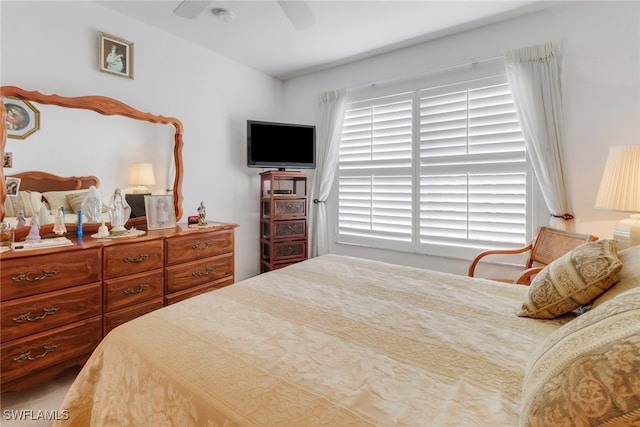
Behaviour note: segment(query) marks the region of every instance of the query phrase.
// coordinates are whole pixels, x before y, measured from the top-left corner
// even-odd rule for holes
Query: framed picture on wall
[[[40,113],[30,102],[14,97],[5,97],[4,102],[6,113],[5,122],[5,126],[8,138],[24,139],[36,131],[40,128]]]
[[[21,179],[20,178],[6,177],[6,196],[11,197],[17,197],[19,190]]]
[[[98,33],[99,70],[105,72],[133,79],[133,50],[134,44],[131,42],[118,37],[101,32]]]
[[[147,230],[170,228],[176,227],[176,221],[172,195],[145,195],[144,197],[146,218],[147,218]]]

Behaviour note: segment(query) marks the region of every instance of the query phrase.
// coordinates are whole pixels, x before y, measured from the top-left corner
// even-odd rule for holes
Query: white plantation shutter
[[[526,167],[525,144],[512,96],[505,77],[495,77],[420,91],[420,242],[483,247],[491,243],[522,245],[526,235]]]
[[[340,241],[390,248],[409,249],[421,252],[430,245],[445,245],[461,247],[516,246],[525,243],[527,218],[526,199],[527,182],[525,147],[520,125],[506,77],[497,76],[353,103],[347,106],[340,152],[338,188],[339,192],[338,232]]]
[[[377,238],[389,241],[412,243],[412,183],[413,177],[412,166],[413,102],[414,94],[410,93],[352,104],[347,108],[343,125],[343,136],[340,149],[339,166],[339,235],[348,236],[350,241],[362,243],[362,238]]]

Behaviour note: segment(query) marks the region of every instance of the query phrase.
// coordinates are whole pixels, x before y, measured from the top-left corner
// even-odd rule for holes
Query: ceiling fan
[[[315,24],[316,20],[306,0],[277,0],[277,2],[288,18],[296,30],[302,31],[310,27]],[[174,10],[174,14],[189,19],[194,19],[200,15],[213,1],[193,0],[183,0]]]

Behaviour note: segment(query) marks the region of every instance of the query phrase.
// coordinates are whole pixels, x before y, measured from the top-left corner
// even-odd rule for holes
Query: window
[[[345,114],[339,158],[338,185],[338,241],[346,243],[364,244],[369,246],[429,253],[444,245],[458,247],[489,247],[522,246],[526,240],[527,208],[527,182],[525,146],[521,129],[506,76],[501,75],[386,96],[355,101],[349,104]]]

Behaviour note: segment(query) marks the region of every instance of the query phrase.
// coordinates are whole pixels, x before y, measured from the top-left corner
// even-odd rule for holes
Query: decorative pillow
[[[70,190],[68,191],[48,191],[43,193],[43,196],[47,204],[50,211],[55,212],[60,206],[64,207],[66,212],[70,212],[74,211],[67,199],[67,195],[82,193],[86,194],[89,190]]]
[[[640,246],[635,246],[619,252],[618,254],[619,258],[623,264],[623,266],[619,273],[618,280],[612,287],[596,299],[591,303],[592,309],[603,303],[628,290],[633,288],[640,287]]]
[[[533,279],[524,302],[517,316],[547,319],[551,319],[562,315],[590,302],[604,292],[616,282],[622,264],[617,255],[616,246],[614,240],[600,240],[581,245],[549,264]]]
[[[529,362],[526,370],[521,401],[520,423],[521,427],[540,426],[628,426],[640,424],[640,287],[628,291],[569,322],[551,334],[540,349]]]
[[[31,191],[19,191],[15,197],[11,197],[7,196],[5,199],[4,208],[6,217],[15,217],[21,209],[24,213],[25,217],[28,218],[35,214],[39,213],[42,204],[41,199],[43,193]]]
[[[88,191],[84,192],[69,194],[66,195],[66,200],[75,214],[78,210],[82,209],[82,204],[88,195]]]

